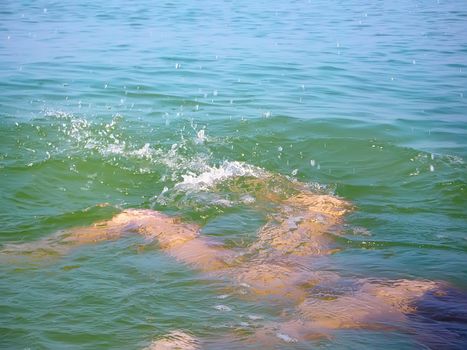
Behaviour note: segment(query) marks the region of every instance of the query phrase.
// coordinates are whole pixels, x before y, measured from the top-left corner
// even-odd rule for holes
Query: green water
[[[352,278],[425,279],[443,281],[462,291],[467,290],[467,197],[466,192],[467,114],[467,12],[463,1],[409,1],[377,2],[364,0],[344,2],[309,1],[156,3],[111,1],[105,4],[87,1],[78,4],[41,1],[1,2],[0,9],[0,245],[37,241],[61,230],[107,219],[125,208],[152,208],[202,225],[202,232],[235,246],[253,241],[257,230],[266,221],[266,214],[238,200],[238,194],[218,189],[225,182],[259,171],[285,175],[351,201],[355,206],[336,242],[343,249],[322,267]],[[226,293],[226,285],[174,260],[154,245],[137,236],[78,248],[66,255],[2,259],[0,267],[0,347],[6,349],[142,349],[154,339],[175,329],[185,329],[200,338],[213,339],[234,333],[240,338],[252,331],[241,327],[253,315],[260,315],[259,323],[278,320],[282,311],[270,303],[233,296],[217,299]],[[340,330],[330,339],[280,345],[281,349],[336,348],[340,349],[385,348],[404,349],[425,348],[407,333],[396,331]],[[231,339],[225,341],[224,348],[243,348]],[[233,311],[221,312],[214,306],[227,304]]]

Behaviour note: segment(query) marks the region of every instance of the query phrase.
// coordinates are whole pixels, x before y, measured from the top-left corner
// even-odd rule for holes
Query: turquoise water
[[[38,241],[58,231],[107,219],[125,208],[153,208],[201,225],[204,233],[234,246],[250,243],[268,214],[235,200],[236,194],[215,186],[260,170],[289,177],[351,201],[356,208],[335,240],[342,250],[322,266],[349,278],[425,279],[446,282],[460,291],[467,291],[467,174],[467,9],[464,1],[275,1],[135,2],[116,1],[98,2],[2,1],[0,11],[0,245]],[[132,237],[79,248],[66,255],[0,260],[0,348],[11,349],[142,349],[156,338],[175,329],[183,329],[200,338],[215,339],[234,332],[240,339],[249,330],[239,330],[250,314],[261,315],[263,322],[279,319],[281,311],[272,303],[235,297],[220,301],[217,296],[225,294],[225,284],[177,261],[140,237]],[[277,345],[282,349],[334,348],[338,349],[425,348],[417,339],[402,331],[339,330],[328,339]],[[245,348],[234,339],[225,340],[224,348]],[[223,302],[233,310],[225,313],[214,307]]]

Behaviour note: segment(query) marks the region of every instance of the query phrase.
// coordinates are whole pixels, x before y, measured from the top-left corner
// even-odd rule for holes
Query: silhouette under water
[[[161,249],[181,262],[197,268],[209,277],[222,279],[228,288],[242,288],[246,290],[244,298],[272,299],[276,304],[283,305],[282,319],[274,323],[265,323],[243,341],[245,346],[268,347],[276,346],[282,342],[292,343],[331,336],[336,329],[398,330],[412,335],[421,343],[431,348],[460,349],[465,346],[467,333],[467,296],[445,283],[436,281],[400,279],[396,280],[370,279],[342,277],[335,273],[314,267],[316,258],[331,255],[340,250],[331,233],[338,231],[346,214],[353,210],[352,205],[343,199],[330,195],[313,192],[300,183],[281,179],[289,190],[278,193],[271,184],[278,178],[247,179],[248,188],[255,199],[250,204],[254,206],[268,205],[271,211],[268,221],[257,233],[257,239],[247,247],[230,249],[213,239],[202,235],[200,227],[157,211],[146,209],[132,209],[124,210],[109,220],[61,232],[35,243],[7,246],[2,253],[3,257],[13,258],[27,253],[31,256],[63,255],[76,246],[117,239],[128,234],[140,234],[150,241],[156,241]],[[234,335],[225,334],[225,339],[198,339],[187,330],[174,330],[163,337],[155,340],[146,348],[151,350],[215,348]],[[233,184],[229,190],[241,191]]]

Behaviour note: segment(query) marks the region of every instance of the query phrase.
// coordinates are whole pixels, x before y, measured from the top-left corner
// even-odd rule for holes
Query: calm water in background
[[[338,240],[344,250],[332,257],[332,269],[345,276],[388,278],[421,278],[446,281],[461,289],[467,289],[467,206],[466,185],[467,127],[467,9],[465,1],[255,1],[155,2],[97,1],[63,2],[2,0],[0,12],[0,244],[31,242],[63,229],[109,218],[121,208],[145,207],[179,215],[203,225],[205,234],[212,234],[233,244],[254,239],[255,232],[265,220],[264,214],[225,200],[230,195],[215,193],[208,185],[242,174],[253,166],[320,186],[355,203],[357,209],[348,219],[344,237]],[[136,237],[78,249],[68,256],[0,265],[0,347],[12,349],[140,349],[156,337],[175,329],[186,329],[201,337],[215,337],[238,327],[253,313],[272,321],[279,315],[270,305],[233,298],[221,301],[233,310],[227,313],[216,309],[223,286],[178,263]],[[421,348],[407,333],[343,330],[330,339],[303,344],[283,344],[282,348],[377,348]],[[182,191],[174,189],[181,181],[188,185]]]

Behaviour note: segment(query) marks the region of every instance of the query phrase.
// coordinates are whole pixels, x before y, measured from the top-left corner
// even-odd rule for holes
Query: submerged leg
[[[467,302],[466,296],[459,297],[460,293],[450,290],[443,284],[430,281],[410,280],[381,281],[367,280],[341,282],[334,287],[323,287],[311,288],[309,295],[290,315],[284,315],[284,322],[268,324],[258,330],[253,337],[263,343],[267,338],[271,344],[281,342],[300,342],[332,336],[335,331],[341,329],[354,329],[400,331],[415,335],[418,340],[427,345],[442,344],[443,336],[446,341],[445,348],[462,349],[457,346],[466,340],[467,330],[467,312],[463,311]],[[439,323],[440,313],[445,315],[449,313],[454,316],[447,321],[445,316]],[[431,305],[428,310],[422,306],[427,304]],[[438,308],[432,307],[435,302]],[[454,296],[456,300],[449,296]]]
[[[300,318],[309,322],[311,327],[329,329],[354,328],[384,328],[390,325],[404,325],[407,321],[407,315],[416,312],[413,304],[427,293],[441,288],[440,284],[430,281],[405,280],[387,281],[376,281],[358,280],[351,281],[346,285],[329,288],[318,288],[311,292],[309,298],[297,307],[297,313]]]

